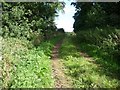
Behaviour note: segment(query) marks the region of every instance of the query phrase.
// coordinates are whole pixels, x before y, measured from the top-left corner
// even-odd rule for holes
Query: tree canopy
[[[52,33],[50,32],[55,31],[56,27],[54,20],[57,15],[58,11],[63,10],[64,6],[65,3],[63,2],[26,2],[28,3],[22,2],[4,2],[2,6],[3,7],[2,22],[2,30],[1,35],[5,37],[7,36],[14,37],[18,37],[18,38],[23,36],[30,40],[33,38],[34,34],[46,34],[47,32]]]
[[[120,26],[120,2],[110,2],[112,3],[105,2],[107,3],[99,2],[85,2],[87,3],[83,2],[72,2],[71,4],[75,6],[76,10],[76,12],[73,17],[74,17],[75,21],[73,27],[75,32],[79,31],[81,27],[82,28],[86,28],[101,27],[109,25],[109,26],[118,27]]]

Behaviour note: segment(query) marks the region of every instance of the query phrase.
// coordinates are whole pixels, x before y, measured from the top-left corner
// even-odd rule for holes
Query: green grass
[[[2,65],[2,83],[2,87],[9,88],[50,88],[54,87],[54,81],[51,74],[52,72],[50,58],[52,50],[53,47],[56,42],[61,40],[64,37],[60,36],[57,36],[53,38],[52,39],[41,43],[38,47],[34,47],[31,42],[25,39],[20,39],[22,40],[15,38],[7,38],[3,39],[3,59],[1,63]]]
[[[103,62],[99,62],[99,63],[94,60],[94,62],[91,62],[82,56],[81,57],[80,52],[78,48],[73,42],[74,41],[71,37],[67,36],[64,40],[62,46],[60,50],[60,57],[66,68],[66,70],[65,74],[69,76],[70,76],[73,81],[73,84],[75,88],[116,88],[120,87],[120,80],[114,76],[117,72],[116,73],[111,71],[111,69],[118,70],[114,64],[112,65],[115,66],[115,68],[113,67],[108,67],[111,65],[107,64],[108,65],[104,64],[105,65],[103,68]],[[103,60],[97,59],[98,61],[102,61]]]

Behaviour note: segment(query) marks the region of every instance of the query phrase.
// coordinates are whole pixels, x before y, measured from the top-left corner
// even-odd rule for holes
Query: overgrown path
[[[53,75],[55,82],[54,81],[55,87],[56,88],[70,88],[71,86],[70,79],[67,77],[66,76],[64,73],[64,67],[62,63],[60,62],[59,55],[59,49],[62,43],[63,42],[60,42],[56,44],[53,49],[52,54],[52,61],[51,59],[52,67]]]

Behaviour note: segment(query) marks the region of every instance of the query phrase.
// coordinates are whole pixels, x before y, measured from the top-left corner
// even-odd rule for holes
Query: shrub
[[[111,58],[116,59],[114,60],[118,60],[120,55],[119,51],[120,49],[120,44],[119,46],[120,40],[120,31],[118,29],[112,28],[108,27],[110,28],[106,28],[100,29],[99,28],[93,29],[83,30],[78,32],[77,34],[77,38],[79,43],[84,43],[98,46],[102,51],[103,49],[103,52],[107,52]]]

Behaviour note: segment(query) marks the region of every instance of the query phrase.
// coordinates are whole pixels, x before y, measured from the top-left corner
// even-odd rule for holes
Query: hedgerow
[[[2,87],[7,88],[42,88],[53,87],[53,80],[51,75],[50,56],[52,51],[51,51],[58,37],[54,36],[56,35],[55,33],[57,28],[54,21],[56,15],[58,11],[63,9],[64,5],[63,3],[57,2],[2,2],[2,28],[0,32],[1,37],[3,38],[2,41],[2,60],[0,61],[1,65],[2,72],[0,71],[0,77],[2,73],[2,77],[0,83]]]
[[[78,34],[77,32],[77,36],[76,38],[78,43],[80,44],[85,43],[83,44],[88,44],[89,46],[92,45],[97,47],[99,49],[96,51],[96,55],[100,55],[98,56],[102,55],[102,53],[106,53],[107,54],[102,56],[102,57],[106,57],[107,55],[107,58],[112,59],[116,62],[116,61],[119,62],[120,54],[120,34],[119,29],[109,27],[109,28],[107,27],[105,28],[103,28],[99,29],[101,28],[92,29],[88,29],[80,31],[79,32]],[[83,46],[85,45],[81,45],[81,47]],[[101,52],[100,54],[99,51]]]

